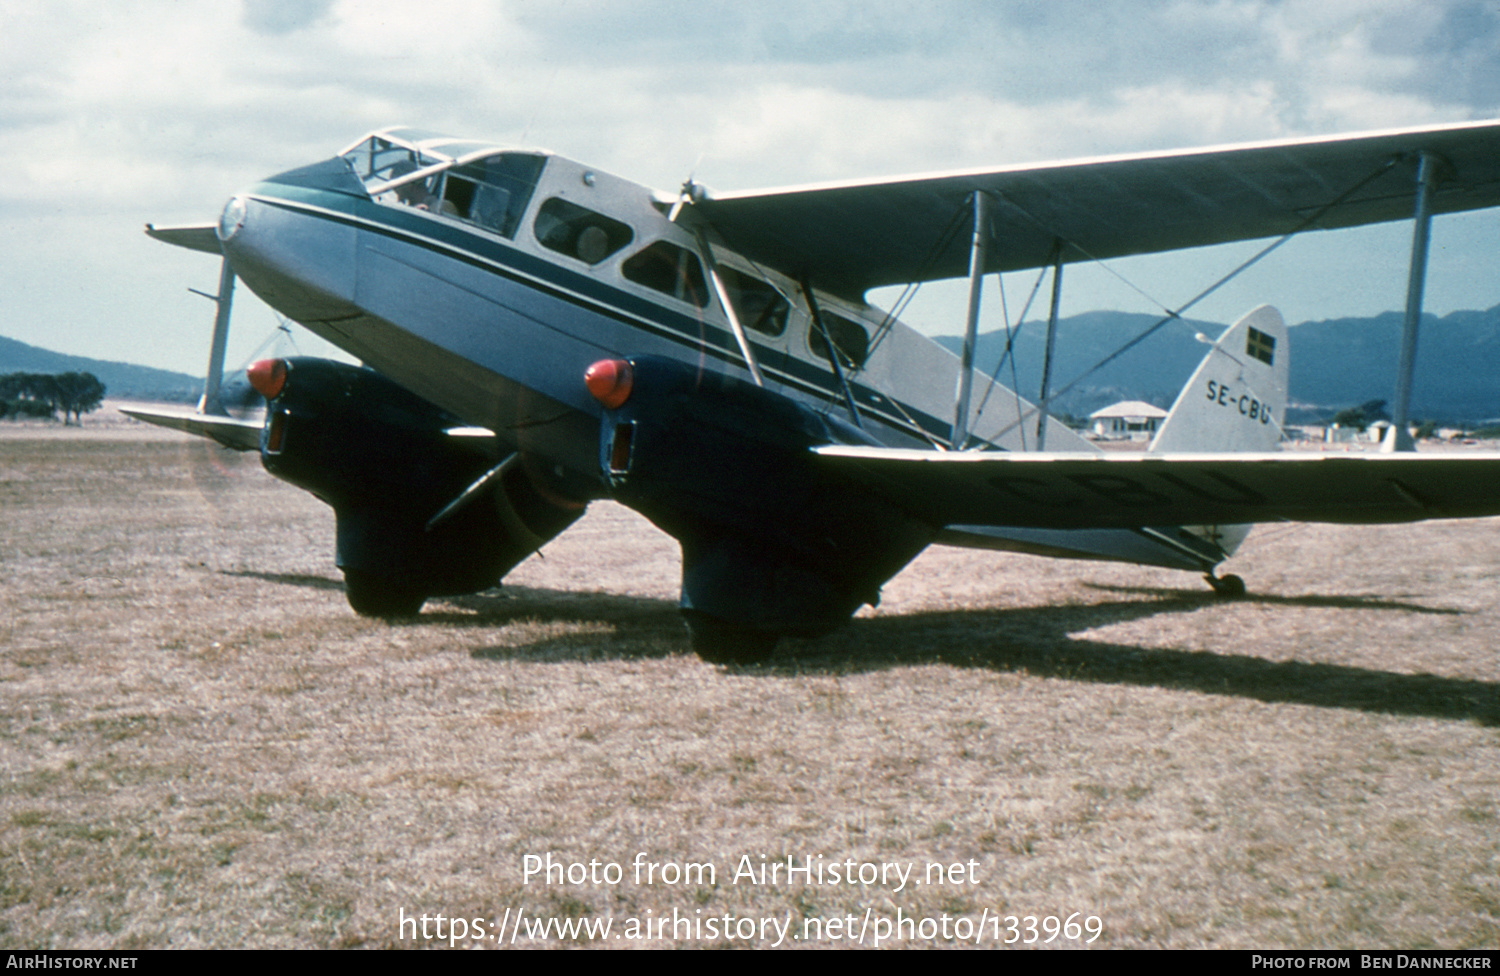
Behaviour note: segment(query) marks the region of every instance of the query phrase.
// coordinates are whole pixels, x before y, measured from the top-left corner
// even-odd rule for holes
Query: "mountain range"
[[[1207,349],[1195,336],[1218,337],[1224,324],[1190,320],[1170,320],[1139,343],[1095,371],[1094,366],[1157,324],[1158,317],[1136,313],[1088,312],[1059,320],[1053,376],[1053,411],[1081,416],[1120,400],[1135,399],[1169,407]],[[1369,318],[1348,318],[1308,322],[1290,327],[1290,420],[1303,423],[1324,421],[1340,410],[1393,397],[1403,316],[1393,312]],[[1476,422],[1500,417],[1500,305],[1485,311],[1459,311],[1440,317],[1425,315],[1421,323],[1411,417],[1449,422]],[[191,402],[201,393],[202,378],[165,370],[58,353],[0,336],[0,372],[91,372],[104,383],[110,396]],[[1012,354],[997,379],[1033,399],[1039,388],[1045,342],[1045,321],[1029,321],[1015,331]],[[975,359],[978,370],[991,375],[1005,350],[1008,332],[999,329],[979,336]],[[961,337],[943,336],[936,341],[957,352]]]
[[[155,368],[58,353],[12,339],[0,336],[0,375],[17,372],[56,374],[70,372],[91,372],[105,385],[108,396],[135,399],[185,402],[196,401],[203,388],[203,378]]]
[[[1052,377],[1053,411],[1081,416],[1120,400],[1137,399],[1168,408],[1207,350],[1194,336],[1218,337],[1225,325],[1191,320],[1170,320],[1135,346],[1091,373],[1094,366],[1161,321],[1158,317],[1135,313],[1090,312],[1059,320]],[[1301,323],[1290,328],[1290,420],[1304,423],[1321,421],[1344,409],[1394,397],[1403,315],[1393,312],[1367,318],[1347,318]],[[1420,325],[1410,416],[1447,422],[1473,422],[1500,417],[1500,305],[1485,311],[1458,311],[1442,317],[1424,315]],[[1006,360],[998,381],[1034,399],[1040,387],[1047,323],[1032,320],[1015,331],[1012,360]],[[975,368],[992,375],[1006,347],[1007,331],[997,330],[978,337]],[[936,341],[957,352],[962,346],[961,337],[944,335]]]

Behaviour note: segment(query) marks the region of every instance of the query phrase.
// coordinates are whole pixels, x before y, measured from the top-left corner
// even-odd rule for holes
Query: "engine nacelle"
[[[829,473],[809,448],[830,443],[872,443],[861,431],[783,396],[727,375],[703,372],[674,360],[644,357],[591,368],[587,382],[606,408],[601,429],[601,467],[615,498],[646,516],[681,542],[684,562],[681,605],[701,655],[718,660],[754,658],[782,635],[818,636],[844,623],[862,604],[878,602],[880,587],[933,539],[934,530],[866,490]]]
[[[350,603],[357,612],[378,617],[416,614],[427,597],[475,592],[497,585],[507,572],[578,518],[585,506],[557,497],[523,456],[504,462],[491,441],[450,435],[462,421],[369,369],[322,359],[279,359],[277,382],[256,386],[271,395],[260,447],[263,465],[273,475],[310,492],[334,507],[337,521],[337,564],[344,573]],[[482,488],[464,494],[483,479]]]

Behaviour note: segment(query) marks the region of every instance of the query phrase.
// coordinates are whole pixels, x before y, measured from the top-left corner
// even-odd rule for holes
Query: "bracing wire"
[[[1361,189],[1386,173],[1400,162],[1399,157],[1393,157],[1311,214],[1285,233],[1228,272],[1175,310],[1163,307],[1164,316],[1151,326],[1088,369],[994,435],[992,439],[1002,437],[1046,409],[1051,403],[1070,392],[1086,379],[1136,346],[1174,320],[1180,320],[1183,314],[1299,234],[1317,224],[1325,215]],[[1068,245],[1075,248],[1091,261],[1109,271],[1141,294],[1145,293],[1109,268],[1104,262],[1073,241],[1066,241]],[[1048,229],[1033,216],[1021,210],[1039,226]]]
[[[956,209],[948,224],[935,242],[922,264],[914,281],[907,284],[878,327],[869,347],[866,360],[873,356],[881,343],[889,334],[898,320],[899,316],[916,296],[928,272],[936,263],[940,255],[949,247],[962,225],[963,218],[969,213],[961,207]]]
[[[1017,409],[1019,414],[1020,406],[1019,382],[1016,374],[1017,367],[1014,354],[1014,346],[1024,325],[1025,318],[1033,304],[1041,284],[1045,279],[1047,268],[1041,268],[1012,330],[1010,326],[1007,313],[1007,327],[1009,331],[1005,349],[990,376],[984,393],[976,410],[975,419],[976,426],[983,414],[990,395],[998,385],[998,376],[1006,361],[1010,360],[1013,382],[1013,387],[1018,403]],[[1003,280],[1002,282],[1002,303],[1003,299]]]

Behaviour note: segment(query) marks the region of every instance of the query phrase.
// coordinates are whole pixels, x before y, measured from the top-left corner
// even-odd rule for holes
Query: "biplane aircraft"
[[[759,660],[785,635],[822,635],[846,621],[927,545],[942,543],[1079,558],[1110,559],[1200,571],[1222,592],[1243,592],[1242,582],[1215,572],[1257,521],[1373,523],[1500,514],[1500,455],[1277,453],[1286,402],[1287,331],[1273,308],[1257,308],[1215,341],[1146,453],[1105,453],[1046,415],[1046,379],[1034,405],[971,369],[981,282],[988,273],[1053,267],[1054,293],[1063,264],[1408,218],[1415,224],[1408,320],[1413,349],[1431,215],[1500,205],[1500,120],[1479,123],[747,192],[715,193],[692,183],[664,195],[562,156],[398,128],[371,133],[331,158],[273,176],[231,197],[216,224],[147,228],[152,237],[222,256],[220,316],[203,404],[195,415],[135,414],[259,453],[267,470],[329,502],[336,514],[336,554],[354,610],[384,618],[416,614],[428,597],[484,590],[576,520],[593,499],[615,498],[678,539],[683,555],[681,606],[696,651],[711,661]],[[261,360],[247,372],[268,403],[265,421],[235,420],[215,408],[229,302],[236,277],[280,312],[357,357],[364,366],[310,358]],[[873,287],[967,276],[972,290],[963,355],[955,356],[865,301]],[[1398,375],[1398,430],[1403,433],[1412,358],[1405,352]]]

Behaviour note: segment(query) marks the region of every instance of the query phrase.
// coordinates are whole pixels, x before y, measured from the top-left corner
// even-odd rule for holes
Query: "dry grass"
[[[675,611],[676,547],[627,511],[603,505],[494,593],[431,604],[419,623],[388,627],[348,612],[331,558],[332,515],[316,501],[265,476],[257,462],[183,437],[88,431],[5,433],[0,448],[0,945],[9,947],[400,946],[399,913],[501,919],[507,911],[599,919],[730,914],[803,918],[1089,913],[1104,919],[1103,947],[1497,946],[1500,942],[1499,522],[1366,529],[1264,528],[1234,564],[1257,596],[1226,605],[1186,574],[935,549],[888,587],[884,606],[828,640],[789,645],[768,669],[717,670],[689,655]],[[735,860],[789,855],[911,863],[977,861],[979,882],[907,888],[729,883]],[[522,856],[550,852],[565,860],[715,862],[717,885],[523,884]]]

